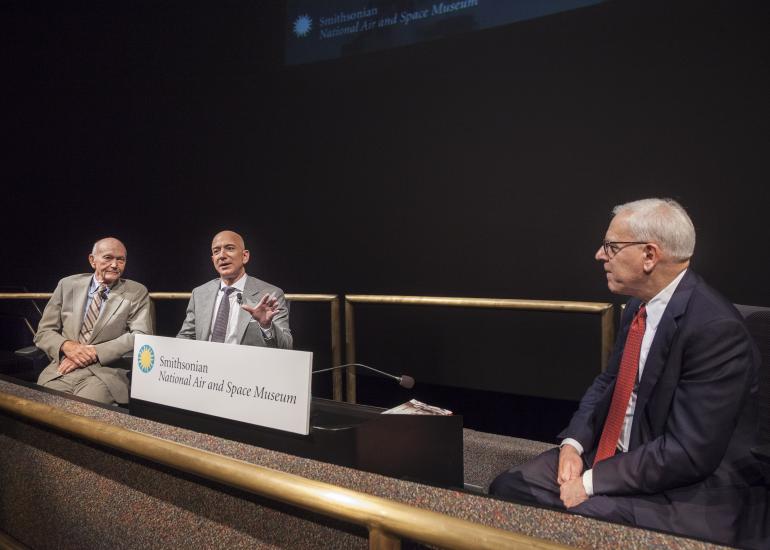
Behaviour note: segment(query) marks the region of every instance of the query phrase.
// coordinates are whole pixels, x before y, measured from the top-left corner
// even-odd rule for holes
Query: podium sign
[[[135,339],[131,391],[131,397],[155,403],[305,435],[309,433],[311,390],[312,352],[306,352],[144,335],[136,335]]]

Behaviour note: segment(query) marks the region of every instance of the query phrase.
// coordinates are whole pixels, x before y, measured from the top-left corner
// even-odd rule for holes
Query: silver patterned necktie
[[[223,294],[216,317],[211,337],[211,342],[224,342],[226,336],[230,312],[230,303],[229,296],[237,289],[234,287],[223,287]]]
[[[79,343],[88,343],[92,335],[94,326],[98,318],[103,300],[103,295],[106,288],[105,284],[100,284],[93,296],[83,322],[79,336]]]

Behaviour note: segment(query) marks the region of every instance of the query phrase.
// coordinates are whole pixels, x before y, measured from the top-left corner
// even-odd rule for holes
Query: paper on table
[[[428,415],[453,415],[452,411],[429,405],[413,399],[412,400],[385,411],[381,414],[405,414]]]

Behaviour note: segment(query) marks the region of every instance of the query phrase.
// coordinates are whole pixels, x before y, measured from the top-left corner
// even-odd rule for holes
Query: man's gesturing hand
[[[253,308],[245,304],[241,307],[252,315],[253,319],[257,320],[262,328],[267,329],[271,326],[273,317],[277,314],[279,310],[278,299],[272,294],[269,295],[265,294],[262,298]]]

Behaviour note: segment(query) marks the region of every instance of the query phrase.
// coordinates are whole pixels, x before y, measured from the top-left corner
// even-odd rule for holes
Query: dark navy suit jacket
[[[640,526],[670,528],[672,508],[655,506],[661,503],[681,508],[682,522],[709,522],[715,540],[742,540],[744,531],[753,526],[738,527],[761,512],[746,509],[756,500],[767,509],[767,491],[752,492],[752,487],[765,487],[760,465],[751,455],[750,448],[757,444],[757,405],[759,353],[737,309],[689,269],[679,284],[666,308],[653,340],[637,390],[637,399],[628,451],[598,463],[593,470],[594,493],[598,495],[649,496],[633,503]],[[625,309],[619,335],[607,369],[597,377],[584,396],[569,425],[558,437],[573,437],[584,447],[586,464],[592,464],[610,403],[628,329],[640,302],[632,298]],[[663,522],[656,514],[668,514]]]

